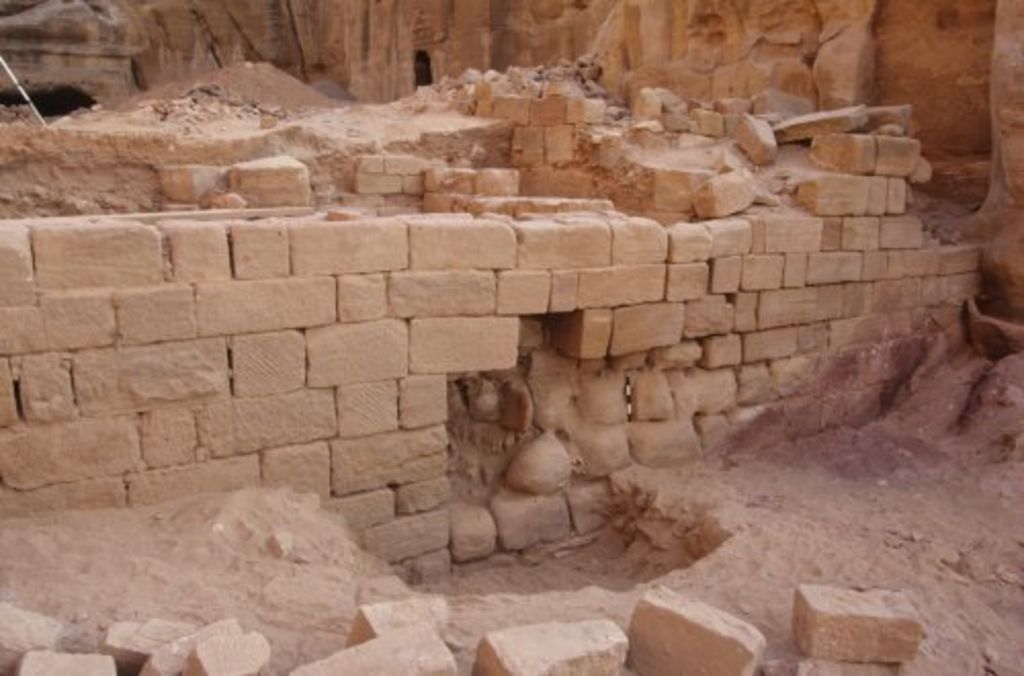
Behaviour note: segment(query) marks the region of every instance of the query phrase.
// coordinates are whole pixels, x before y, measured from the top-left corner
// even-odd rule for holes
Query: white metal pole
[[[1,54],[0,57],[0,63],[7,75],[17,88],[22,96],[29,106],[39,121],[43,126],[47,126],[46,122],[39,112],[28,94],[23,88],[13,72]]]

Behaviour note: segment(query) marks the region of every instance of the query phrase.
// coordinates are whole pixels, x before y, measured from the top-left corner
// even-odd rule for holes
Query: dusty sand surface
[[[460,567],[451,578],[420,589],[449,595],[454,616],[445,637],[468,674],[476,642],[489,629],[532,622],[607,617],[625,625],[636,599],[649,584],[664,585],[748,619],[766,633],[769,659],[790,662],[798,658],[789,631],[794,586],[807,582],[907,590],[928,631],[919,658],[904,668],[904,674],[1019,674],[1024,660],[1024,491],[1024,356],[1009,357],[994,365],[961,350],[933,361],[930,371],[911,380],[887,417],[860,430],[838,430],[798,443],[745,454],[741,448],[696,467],[669,471],[633,470],[615,477],[619,514],[598,540]],[[274,674],[341,649],[362,585],[387,571],[386,566],[359,551],[338,516],[317,509],[315,498],[277,491],[247,491],[231,495],[198,497],[143,510],[64,514],[0,522],[0,597],[69,622],[68,648],[93,649],[109,622],[154,617],[202,622],[237,616],[244,626],[265,632],[274,647]],[[272,555],[266,540],[283,530],[294,536],[295,550],[284,559]],[[361,598],[375,598],[376,582]]]

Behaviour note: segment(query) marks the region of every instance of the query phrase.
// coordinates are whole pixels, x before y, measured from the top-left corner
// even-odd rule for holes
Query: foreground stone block
[[[915,139],[887,136],[877,136],[878,154],[876,173],[883,176],[908,177],[913,173],[918,164],[921,154],[921,142]]]
[[[221,167],[205,165],[179,165],[159,168],[159,178],[162,192],[165,202],[180,204],[198,204],[202,198],[219,188],[226,183],[226,171]]]
[[[550,325],[552,345],[566,355],[577,358],[590,359],[600,358],[606,355],[611,337],[613,321],[613,311],[606,309],[590,309],[554,317]]]
[[[409,226],[409,260],[411,269],[447,270],[462,269],[497,270],[515,268],[517,263],[516,235],[511,226],[499,221],[484,219],[465,219],[449,216],[414,219],[407,219]]]
[[[817,216],[857,216],[869,214],[871,179],[867,177],[848,175],[828,175],[805,181],[799,185],[797,198],[801,205]],[[884,205],[888,184],[883,192],[882,199]]]
[[[364,545],[367,551],[391,563],[397,562],[448,547],[450,537],[450,523],[447,510],[439,510],[434,512],[399,518],[391,522],[367,529],[363,535]]]
[[[702,262],[708,260],[711,256],[713,241],[710,233],[705,225],[700,223],[680,223],[672,226],[668,229],[669,241],[669,262],[676,263]]]
[[[645,351],[652,348],[669,346],[678,343],[682,336],[684,320],[684,305],[680,303],[661,303],[619,308],[614,310],[613,319],[613,328],[609,352],[613,356]]]
[[[229,171],[229,184],[232,191],[242,196],[251,207],[302,206],[310,204],[312,199],[309,171],[305,165],[291,156],[282,155],[235,164]]]
[[[661,224],[651,220],[640,218],[633,218],[612,224],[612,265],[633,265],[651,263],[664,263],[668,252],[668,238],[666,230]]]
[[[436,426],[420,430],[389,433],[358,439],[331,442],[332,458],[332,487],[335,495],[343,495],[380,488],[393,484],[405,484],[441,476],[445,473],[446,456],[448,441],[445,426]]]
[[[352,623],[346,643],[347,648],[360,645],[394,631],[420,625],[430,627],[439,634],[443,633],[449,621],[450,613],[447,600],[443,596],[431,595],[421,595],[399,600],[379,602],[360,606]]]
[[[551,289],[551,274],[544,270],[511,270],[498,273],[497,312],[502,315],[520,315],[543,314],[547,312],[550,305]]]
[[[112,345],[116,336],[116,322],[111,294],[106,291],[94,291],[90,290],[41,295],[40,306],[48,348],[59,350],[69,350]]]
[[[237,620],[233,619],[227,619],[208,625],[189,635],[165,644],[153,651],[139,676],[180,676],[186,667],[186,661],[193,649],[199,642],[216,637],[241,636],[243,632]]]
[[[251,632],[243,635],[214,636],[198,641],[187,658],[183,676],[260,676],[270,661],[271,649],[269,642],[261,633]]]
[[[609,226],[596,218],[592,222],[577,220],[564,223],[552,221],[522,221],[513,224],[518,242],[518,267],[526,269],[565,269],[608,266],[611,262],[611,231]]]
[[[822,250],[825,225],[823,219],[800,216],[764,216],[762,219],[764,231],[766,253],[812,253]]]
[[[810,157],[811,161],[818,166],[831,171],[849,174],[872,174],[875,170],[877,154],[875,136],[866,134],[830,134],[815,137],[812,143]]]
[[[119,334],[123,344],[129,345],[188,339],[196,337],[198,331],[195,310],[194,292],[190,285],[167,286],[128,290],[115,294],[114,299]]]
[[[571,531],[571,521],[565,498],[560,494],[545,496],[535,496],[506,490],[502,490],[491,499],[490,507],[497,526],[499,539],[502,547],[508,550],[520,550],[540,543],[557,541],[567,536]]]
[[[401,674],[405,676],[457,676],[456,662],[445,644],[429,626],[419,625],[386,633],[380,637],[354,647],[343,650],[323,660],[303,666],[291,672],[291,676],[337,676],[341,674]]]
[[[306,348],[303,334],[293,331],[233,337],[231,341],[233,388],[235,395],[244,397],[283,393],[301,388],[306,383]]]
[[[408,237],[405,223],[396,219],[381,218],[339,223],[333,222],[306,222],[292,225],[289,230],[293,275],[302,276],[379,272],[405,269],[408,264]]]
[[[32,232],[32,245],[35,256],[36,282],[41,288],[70,289],[89,287],[109,287],[144,286],[161,283],[163,279],[163,265],[160,234],[156,228],[132,223],[91,223],[87,225],[71,225],[35,227]]]
[[[409,366],[411,372],[420,374],[469,372],[507,369],[515,366],[518,356],[519,318],[487,317],[476,318],[456,317],[444,318],[415,319],[411,321],[409,352]]]
[[[170,250],[174,281],[183,283],[226,280],[232,278],[227,232],[223,225],[205,222],[182,222],[176,221],[159,225],[166,238]]]
[[[755,165],[764,166],[774,163],[778,153],[778,146],[774,132],[768,122],[750,115],[743,115],[733,132],[733,137],[739,146],[747,155]]]
[[[620,306],[664,300],[666,268],[660,264],[622,266],[581,270],[579,274],[578,303],[581,308]]]
[[[490,632],[479,642],[473,672],[475,676],[525,676],[543,674],[556,674],[598,676],[619,676],[624,665],[628,648],[627,638],[615,623],[608,620],[593,620],[573,623],[549,623],[515,627]]]
[[[108,476],[117,476],[136,467],[140,459],[139,442],[135,418],[83,418],[76,421],[0,433],[0,472],[6,485],[12,488],[26,490],[52,484]]]
[[[827,134],[853,132],[864,127],[868,124],[867,110],[863,105],[814,113],[791,118],[775,126],[774,130],[779,143],[790,143],[809,139]]]
[[[25,654],[18,670],[18,676],[55,676],[64,674],[78,676],[116,676],[117,672],[113,658],[107,655],[58,653],[49,651],[33,651]]]
[[[495,550],[497,535],[497,526],[489,510],[484,507],[462,503],[458,503],[451,508],[451,548],[453,560],[460,563],[488,557]]]
[[[654,175],[654,208],[661,211],[674,212],[690,212],[693,207],[693,197],[700,185],[713,177],[713,172],[706,170],[690,170],[656,169]]]
[[[265,222],[245,222],[230,226],[233,268],[236,278],[244,280],[263,279],[289,276],[291,269],[288,230],[287,226],[281,223]]]
[[[883,218],[881,221],[880,244],[881,249],[918,249],[922,247],[924,239],[923,223],[916,217],[912,216]]]
[[[742,212],[751,206],[754,202],[755,194],[752,177],[745,171],[734,171],[729,173],[716,176],[707,181],[700,186],[694,196],[694,209],[700,218],[721,218]]]
[[[572,469],[570,456],[561,442],[555,435],[547,433],[527,443],[518,451],[506,470],[505,485],[514,490],[535,495],[549,495],[558,491],[569,481]]]
[[[795,594],[793,614],[793,635],[802,652],[811,657],[838,661],[895,663],[909,661],[916,656],[924,631],[915,611],[906,596],[899,592],[881,590],[859,591],[816,585],[801,585]]]
[[[398,320],[382,320],[374,322],[330,326],[307,331],[308,384],[313,387],[319,387],[377,381],[405,376],[408,371],[409,337],[406,323]]]
[[[333,279],[324,277],[307,279],[298,278],[199,284],[196,289],[197,311],[200,334],[204,336],[252,333],[319,326],[334,322],[337,316],[336,285]]]
[[[10,603],[0,603],[0,674],[13,674],[22,655],[27,652],[37,650],[51,650],[57,648],[63,629],[62,623],[55,619],[23,609]]]
[[[629,657],[630,666],[641,676],[665,676],[687,673],[699,673],[708,676],[753,676],[760,665],[766,646],[766,639],[756,627],[709,605],[694,601],[689,601],[666,589],[656,588],[645,595],[636,606],[629,627],[630,652]]]
[[[494,314],[496,306],[496,281],[493,272],[457,270],[453,271],[417,271],[393,273],[389,281],[389,308],[391,316],[404,317],[424,317],[473,316]]]
[[[117,622],[109,626],[101,647],[102,652],[113,657],[119,669],[133,673],[138,673],[155,650],[164,645],[192,634],[199,630],[199,626],[189,623],[152,619],[145,622]]]

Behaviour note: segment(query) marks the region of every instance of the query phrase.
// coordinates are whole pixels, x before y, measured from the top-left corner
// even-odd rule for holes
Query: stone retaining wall
[[[674,387],[719,399],[684,411],[701,429],[745,423],[735,392],[759,374],[784,378],[793,359],[817,357],[915,332],[932,316],[950,317],[979,284],[976,248],[930,246],[916,218],[829,218],[768,214],[671,226],[615,214],[576,213],[519,220],[442,213],[330,223],[322,218],[227,223],[169,222],[154,226],[108,220],[70,225],[7,221],[0,230],[0,515],[66,508],[142,505],[192,493],[255,485],[288,486],[318,493],[363,532],[366,546],[390,561],[447,556],[449,521],[447,381],[468,374],[512,371],[541,352],[583,367],[607,359],[657,372],[674,366],[687,371]],[[532,382],[539,421],[552,405],[539,381]],[[633,462],[646,458],[632,439]]]

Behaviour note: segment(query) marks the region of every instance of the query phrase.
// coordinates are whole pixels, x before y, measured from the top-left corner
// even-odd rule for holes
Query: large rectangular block
[[[231,225],[230,232],[233,266],[235,277],[242,280],[265,279],[289,276],[291,271],[290,250],[287,226],[283,223],[265,222],[245,222]]]
[[[611,225],[612,239],[612,265],[628,265],[652,263],[664,263],[668,253],[668,236],[666,228],[656,221],[640,218],[632,218],[627,220],[613,221]]]
[[[96,419],[84,418],[71,422],[0,432],[0,472],[7,486],[21,490],[26,490],[52,484],[109,476],[116,476],[135,468],[141,463],[137,424],[134,417]]]
[[[189,408],[161,408],[141,414],[140,427],[143,459],[148,467],[153,468],[189,464],[197,460],[198,436],[194,414]]]
[[[230,168],[228,178],[231,189],[244,197],[249,205],[254,207],[303,206],[309,204],[312,199],[309,171],[304,164],[291,156],[279,155],[235,164]]]
[[[129,475],[127,479],[129,505],[136,506],[154,504],[193,494],[228,492],[260,485],[260,463],[257,455],[231,458],[173,468],[153,470]]]
[[[868,214],[869,196],[871,184],[869,177],[846,175],[827,175],[805,181],[799,185],[797,198],[801,205],[817,216],[855,216]],[[886,198],[887,186],[882,195],[883,206]]]
[[[411,321],[411,329],[409,343],[409,366],[412,373],[452,373],[508,369],[515,366],[518,355],[519,320],[515,318],[494,317],[478,318],[444,318],[416,319]]]
[[[227,184],[227,172],[223,167],[193,164],[189,165],[166,166],[159,169],[159,178],[164,201],[169,203],[196,205],[205,197]]]
[[[32,231],[32,245],[35,256],[36,282],[41,288],[62,289],[99,287],[145,286],[162,282],[164,277],[160,232],[154,227],[129,223],[92,223],[83,225],[36,226]]]
[[[922,145],[919,140],[910,138],[886,136],[877,136],[877,158],[876,173],[883,176],[907,177],[912,174],[920,158]]]
[[[830,171],[849,174],[870,174],[875,171],[877,152],[875,136],[868,134],[827,134],[814,137],[811,146],[810,159],[816,165]]]
[[[812,253],[822,250],[824,223],[823,219],[799,216],[764,216],[760,218],[764,224],[765,238],[765,253]]]
[[[60,512],[70,510],[89,510],[119,508],[126,506],[127,498],[124,480],[120,477],[108,477],[47,486],[29,491],[0,490],[0,515],[10,517],[37,515],[44,512]]]
[[[668,228],[669,244],[669,262],[676,263],[684,263],[706,261],[711,257],[713,242],[711,234],[703,223],[678,223]]]
[[[175,222],[163,222],[159,226],[165,236],[170,249],[173,280],[180,283],[229,280],[232,275],[229,249],[226,229],[222,224],[206,222]]]
[[[5,225],[0,231],[0,307],[33,305],[35,301],[33,282],[33,262],[28,228],[19,226]]]
[[[588,309],[565,314],[555,315],[549,325],[551,345],[568,356],[583,359],[600,359],[607,355],[611,337],[613,320],[613,312],[609,309]]]
[[[306,380],[306,350],[304,336],[296,330],[272,333],[238,336],[231,338],[233,391],[236,396],[245,397],[289,392],[303,387]]]
[[[740,218],[707,221],[702,223],[707,229],[712,238],[711,257],[714,258],[743,255],[750,253],[752,244],[752,230],[750,224],[747,220]]]
[[[286,487],[301,493],[315,493],[325,500],[330,497],[330,452],[327,442],[314,442],[316,443],[267,450],[262,453],[261,472],[263,485],[270,487]]]
[[[750,291],[777,289],[783,286],[784,271],[786,266],[786,256],[780,254],[766,255],[758,255],[744,256],[742,264],[742,273],[740,286],[743,290]]]
[[[527,315],[544,314],[548,311],[551,295],[551,272],[544,270],[510,270],[498,272],[497,313],[501,315]]]
[[[402,220],[382,218],[344,222],[306,222],[290,225],[289,232],[293,275],[301,276],[392,271],[406,269],[409,259],[407,226]]]
[[[191,286],[177,286],[164,285],[137,289],[132,289],[116,292],[114,298],[118,330],[122,343],[132,345],[166,341],[183,340],[196,337],[198,330],[195,307],[194,292]]]
[[[75,412],[75,400],[72,389],[69,360],[57,353],[26,356],[21,360],[20,387],[20,398],[24,416],[29,422],[40,423],[56,422],[71,419]],[[0,380],[0,389],[5,385]],[[0,420],[4,417],[0,412]]]
[[[515,232],[508,224],[499,221],[486,219],[465,219],[457,217],[432,217],[428,219],[409,219],[409,233],[410,267],[414,269],[468,269],[491,270],[516,268],[517,249]]]
[[[396,562],[448,547],[449,537],[449,517],[447,509],[400,518],[388,523],[369,528],[364,533],[364,547],[370,552],[389,562]]]
[[[666,266],[662,264],[648,264],[650,265],[618,266],[579,270],[578,304],[580,308],[601,307],[611,307],[663,300],[665,295]]]
[[[396,514],[395,499],[395,494],[389,487],[376,490],[354,494],[339,498],[334,498],[322,504],[323,508],[329,511],[341,514],[350,528],[356,531],[361,531],[372,526],[388,522],[394,519]],[[326,477],[330,480],[330,472]]]
[[[981,248],[975,245],[943,246],[938,250],[939,260],[939,274],[945,275],[975,272],[980,269],[981,261]]]
[[[684,329],[684,337],[693,338],[717,334],[727,334],[734,330],[735,310],[733,305],[725,301],[725,296],[710,296],[686,304],[686,315]]]
[[[915,249],[923,247],[923,223],[916,217],[910,216],[902,217],[889,217],[881,219],[880,245],[882,249]]]
[[[110,292],[106,290],[87,290],[58,293],[48,293],[41,296],[40,306],[48,348],[59,350],[66,350],[113,345],[117,332],[113,300]]]
[[[872,312],[890,312],[907,309],[912,309],[918,306],[920,299],[921,280],[916,278],[874,282],[872,290],[870,305]]]
[[[880,220],[876,217],[850,217],[842,219],[841,234],[841,249],[855,251],[863,251],[878,250],[880,241]]]
[[[524,221],[514,223],[518,246],[518,264],[520,268],[533,269],[565,269],[608,266],[611,262],[611,230],[608,225],[595,217],[593,222],[578,220],[563,223],[555,221]]]
[[[332,487],[335,495],[343,496],[353,493],[420,481],[444,475],[446,470],[448,438],[445,426],[437,426],[419,430],[394,432],[350,440],[331,441],[332,461]]]
[[[259,450],[309,442],[334,437],[337,432],[335,396],[333,390],[300,390],[292,393],[260,398],[236,399],[215,402],[200,411],[197,417],[201,443],[216,457],[248,453]]]
[[[812,288],[797,288],[761,292],[758,307],[758,325],[760,329],[765,329],[816,322],[819,318],[818,302],[819,298],[817,290]]]
[[[337,315],[336,284],[334,279],[325,277],[308,279],[279,279],[252,281],[202,283],[196,287],[197,312],[200,335],[208,336],[263,332],[320,326],[334,322]]]
[[[827,252],[812,254],[809,257],[806,275],[806,283],[810,285],[831,284],[835,283],[860,281],[862,277],[863,257],[860,253],[843,251],[845,252]]]
[[[139,410],[153,406],[177,401],[206,399],[229,394],[227,349],[223,339],[208,339],[151,346],[110,349],[81,352],[74,355],[73,368],[76,397],[81,410],[86,413]]]
[[[397,320],[381,320],[373,322],[330,326],[307,331],[308,382],[311,387],[318,387],[376,381],[405,376],[408,372],[409,338],[406,322]]]
[[[666,301],[681,301],[698,299],[708,293],[710,276],[710,271],[707,263],[689,263],[691,264],[673,265],[667,266]]]
[[[614,310],[612,334],[609,353],[613,356],[635,353],[658,347],[671,346],[681,341],[684,321],[684,305],[680,303],[660,303],[619,308]]]
[[[743,334],[743,359],[745,363],[755,362],[786,357],[795,354],[798,349],[798,332],[796,328],[786,328]]]
[[[339,431],[338,436],[342,438],[352,438],[398,430],[398,386],[396,380],[387,380],[378,382],[351,384],[338,388],[337,401]]]
[[[888,252],[888,262],[885,277],[892,278],[930,276],[938,274],[940,262],[938,248],[930,249],[908,250],[896,250]]]
[[[447,422],[447,379],[440,375],[429,375],[427,376],[411,376],[400,381],[399,388],[399,417],[402,429],[414,429]]]
[[[42,314],[38,308],[32,307],[24,307],[4,308],[0,307],[0,355],[7,355],[38,351],[46,349],[46,340]]]
[[[361,322],[384,318],[387,314],[388,307],[387,290],[387,281],[384,274],[367,274],[363,275],[343,275],[338,277],[337,289],[338,299],[338,320],[342,322]]]
[[[494,273],[490,272],[466,270],[440,270],[436,271],[412,271],[391,273],[389,280],[389,312],[392,317],[417,317],[476,316],[494,314],[496,307],[496,282]]]
[[[690,212],[693,208],[693,197],[699,187],[714,176],[713,172],[706,170],[690,170],[654,169],[654,206],[656,210],[675,212]]]

